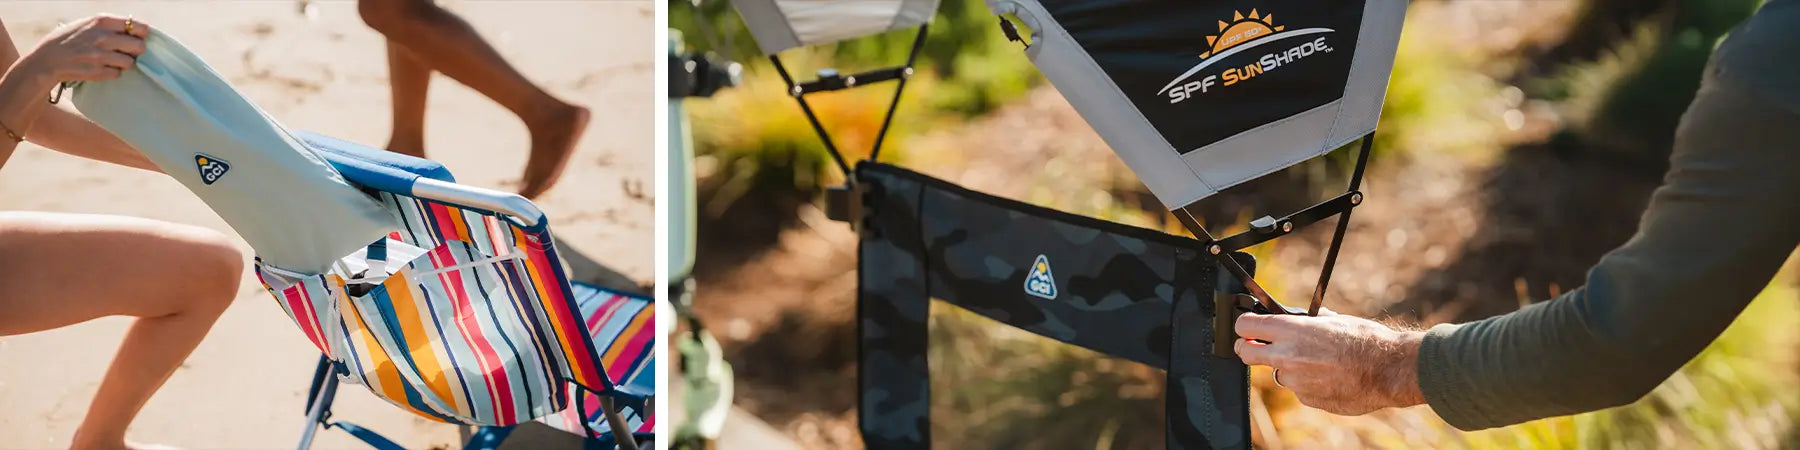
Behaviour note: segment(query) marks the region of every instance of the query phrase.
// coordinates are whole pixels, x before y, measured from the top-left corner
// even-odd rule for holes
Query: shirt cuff
[[[1450,341],[1458,330],[1462,328],[1463,324],[1441,324],[1428,329],[1421,342],[1418,356],[1417,375],[1420,391],[1426,402],[1443,420],[1460,430],[1471,431],[1490,427],[1484,425],[1470,386],[1466,384],[1467,377],[1460,375],[1460,369],[1454,365],[1450,353],[1456,346]]]

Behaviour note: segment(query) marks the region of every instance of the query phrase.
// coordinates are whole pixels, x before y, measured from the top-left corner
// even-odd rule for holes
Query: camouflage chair
[[[853,223],[860,236],[858,312],[860,419],[864,442],[871,448],[922,448],[930,446],[927,324],[930,299],[935,298],[1027,331],[1168,371],[1167,441],[1170,448],[1250,448],[1247,368],[1231,351],[1237,314],[1317,314],[1353,207],[1361,203],[1360,184],[1397,47],[1406,0],[1354,0],[1338,2],[1197,0],[986,0],[993,13],[1013,16],[1032,31],[1028,42],[1003,15],[999,31],[1026,45],[1026,54],[1144,183],[1194,234],[1184,237],[1087,218],[986,195],[900,168],[877,163],[884,124],[867,161],[852,169],[815,117],[805,95],[897,79],[896,104],[920,45],[916,39],[907,66],[846,76],[826,68],[815,80],[796,83],[775,53],[798,46],[824,44],[916,25],[921,41],[930,15],[920,11],[930,0],[827,2],[800,0],[733,0],[735,5],[849,182],[828,195],[830,216]],[[1263,216],[1242,233],[1217,239],[1197,220],[1196,203],[1225,189],[1330,152],[1361,139],[1357,163],[1346,193],[1280,218]],[[1308,310],[1288,308],[1269,296],[1252,277],[1253,262],[1239,251],[1333,216],[1340,218]]]

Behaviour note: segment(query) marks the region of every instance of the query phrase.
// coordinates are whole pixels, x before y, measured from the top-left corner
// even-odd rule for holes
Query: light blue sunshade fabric
[[[170,36],[154,30],[147,40],[147,51],[137,59],[136,68],[111,81],[83,83],[73,89],[73,103],[85,115],[138,149],[162,170],[199,196],[253,247],[265,264],[296,272],[318,273],[339,259],[400,228],[395,218],[375,199],[353,187],[319,155],[229,85],[199,57]]]

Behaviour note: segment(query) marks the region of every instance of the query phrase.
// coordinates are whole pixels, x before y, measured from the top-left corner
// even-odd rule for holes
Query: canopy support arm
[[[1247,294],[1220,295],[1215,297],[1215,317],[1214,352],[1216,356],[1231,357],[1232,341],[1238,338],[1228,319],[1245,310],[1266,314],[1302,314],[1318,316],[1347,228],[1351,213],[1364,199],[1359,189],[1374,139],[1372,133],[1363,137],[1347,191],[1343,194],[1279,219],[1265,217],[1252,222],[1252,229],[1222,239],[1216,238],[1200,224],[1192,205],[1172,211],[1189,231],[1205,242],[1204,250],[1244,285]],[[1308,309],[1304,311],[1290,308],[1278,302],[1230,255],[1234,252],[1288,234],[1299,228],[1336,215],[1338,220]]]
[[[1278,219],[1263,218],[1252,222],[1252,229],[1217,240],[1224,252],[1237,251],[1290,234],[1294,231],[1325,219],[1345,213],[1362,201],[1362,194],[1357,191],[1351,191]],[[1268,226],[1258,226],[1259,222],[1266,223]]]
[[[769,55],[770,60],[788,88],[788,92],[799,104],[808,121],[835,163],[849,181],[853,170],[848,161],[838,148],[805,98],[807,94],[840,90],[869,85],[891,80],[897,80],[895,92],[873,144],[869,159],[876,160],[894,117],[907,81],[914,74],[914,66],[921,51],[928,31],[928,25],[919,25],[908,58],[903,66],[869,71],[847,76],[839,75],[832,71],[825,72],[812,81],[796,82],[777,55]]]
[[[928,29],[928,24],[919,27],[904,67],[895,74],[898,78],[897,84],[889,108],[884,117],[882,125],[875,138],[869,159],[873,162],[877,160],[885,138],[899,105],[907,81],[913,73],[913,68],[924,44]]]
[[[804,97],[804,93],[795,84],[777,55],[770,55],[770,59],[778,73],[790,89],[790,93],[798,103],[813,129],[820,138],[825,148],[839,169],[846,175],[846,179],[850,178],[851,169],[810,106]]]
[[[1334,232],[1307,314],[1311,316],[1317,316],[1322,304],[1339,252],[1354,206],[1361,204],[1362,196],[1359,190],[1367,161],[1373,147],[1374,135],[1372,131],[1369,135],[1363,137],[1357,159],[1348,188],[1352,207],[1343,210],[1337,222]]]
[[[1288,308],[1275,300],[1254,279],[1246,269],[1233,258],[1230,251],[1225,251],[1215,238],[1198,221],[1195,214],[1186,208],[1174,211],[1175,215],[1192,233],[1206,241],[1205,250],[1242,284],[1248,293],[1263,309],[1267,309],[1269,314],[1300,314],[1300,310]]]

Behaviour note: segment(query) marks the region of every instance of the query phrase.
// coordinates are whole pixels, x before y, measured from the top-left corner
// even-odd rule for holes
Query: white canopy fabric
[[[1274,0],[1251,2],[1224,0],[986,0],[993,13],[1016,15],[1032,32],[1028,57],[1167,207],[1178,209],[1229,187],[1321,155],[1375,131],[1407,7],[1407,0]]]
[[[239,93],[201,59],[172,38],[153,30],[135,67],[114,80],[84,83],[72,89],[73,103],[86,116],[138,149],[162,170],[199,196],[254,248],[264,263],[294,272],[319,273],[333,262],[401,228],[396,218],[371,197],[349,184],[332,166]]]
[[[938,0],[732,0],[733,4],[739,12],[757,43],[767,56],[790,48],[831,43],[843,40],[873,35],[893,30],[924,25],[930,21],[938,5]]]

